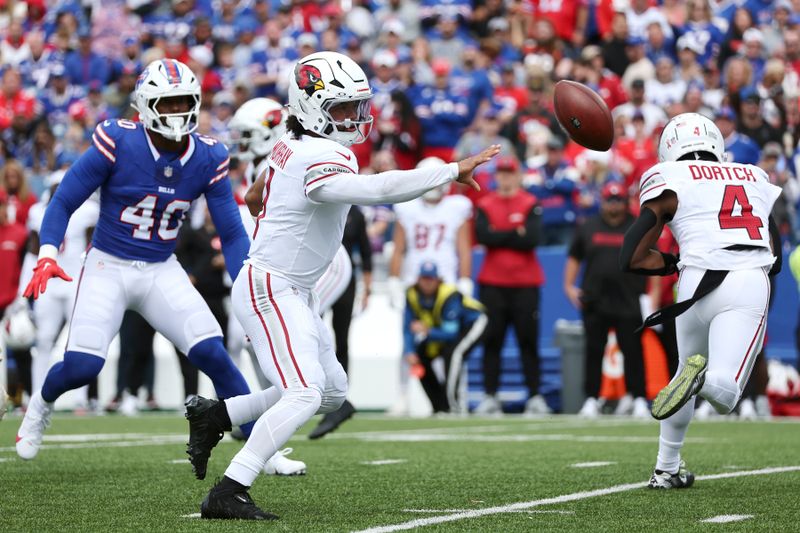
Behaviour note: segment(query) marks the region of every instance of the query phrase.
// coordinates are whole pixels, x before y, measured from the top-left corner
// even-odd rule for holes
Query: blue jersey
[[[95,127],[90,148],[72,165],[48,206],[42,226],[41,243],[60,246],[69,217],[99,186],[101,190],[100,217],[94,232],[92,246],[117,257],[148,262],[163,262],[172,255],[182,221],[192,202],[201,195],[205,195],[210,213],[221,237],[228,270],[234,279],[247,255],[249,244],[227,175],[229,160],[227,148],[213,138],[191,133],[186,151],[181,154],[160,154],[153,145],[142,124],[124,120],[108,120]]]

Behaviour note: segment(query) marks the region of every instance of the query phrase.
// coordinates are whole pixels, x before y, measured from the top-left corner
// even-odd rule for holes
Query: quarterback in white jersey
[[[335,52],[317,52],[298,61],[289,79],[289,131],[275,146],[269,158],[269,169],[247,193],[248,204],[260,201],[261,207],[245,271],[234,283],[232,294],[234,311],[256,350],[262,370],[274,387],[267,390],[220,401],[204,400],[202,408],[189,413],[190,432],[205,444],[203,451],[209,453],[219,440],[219,428],[244,420],[257,420],[253,433],[232,461],[221,481],[212,488],[201,505],[202,518],[276,519],[275,515],[259,510],[247,492],[266,462],[314,413],[328,413],[340,408],[347,394],[347,377],[334,353],[331,338],[320,317],[314,287],[338,251],[350,205],[406,202],[433,188],[455,180],[477,188],[471,175],[476,167],[498,154],[499,146],[491,146],[478,155],[459,162],[430,169],[387,172],[371,176],[359,176],[356,158],[348,146],[365,140],[371,126],[370,106],[371,90],[363,70],[351,58]]]
[[[626,235],[620,258],[622,269],[645,274],[669,274],[677,269],[680,273],[677,303],[647,317],[645,327],[675,317],[679,359],[677,374],[655,399],[651,409],[653,416],[662,421],[658,458],[649,486],[653,488],[683,488],[692,485],[695,476],[686,470],[680,452],[694,409],[694,396],[703,396],[719,413],[728,414],[737,405],[764,340],[770,287],[768,275],[778,273],[781,263],[780,239],[771,216],[772,207],[782,190],[770,182],[765,172],[755,166],[724,162],[724,139],[712,121],[700,114],[686,113],[674,117],[664,129],[659,145],[659,163],[643,174],[640,183],[641,215]],[[669,225],[680,247],[680,259],[653,249],[665,223]]]
[[[461,195],[445,196],[447,185],[428,191],[420,198],[395,206],[396,220],[394,231],[394,249],[390,264],[390,284],[401,285],[400,296],[405,301],[405,289],[415,283],[422,262],[430,261],[438,266],[441,277],[446,283],[455,284],[468,296],[472,296],[471,263],[471,242],[469,221],[472,215],[472,205],[469,199]],[[431,157],[421,160],[416,168],[427,168],[445,163],[440,158]]]
[[[55,341],[64,326],[69,322],[74,303],[76,289],[75,284],[54,283],[47,292],[43,293],[34,306],[34,321],[36,325],[36,352],[33,357],[31,371],[32,393],[40,389],[48,371]],[[62,245],[58,251],[57,262],[69,276],[75,278],[79,275],[82,264],[82,256],[90,243],[91,233],[99,218],[99,203],[94,195],[75,211],[68,224]],[[38,239],[47,203],[66,173],[64,170],[57,170],[48,177],[46,183],[50,188],[48,198],[33,205],[30,210],[27,225],[33,239],[29,251],[34,254],[38,254]]]

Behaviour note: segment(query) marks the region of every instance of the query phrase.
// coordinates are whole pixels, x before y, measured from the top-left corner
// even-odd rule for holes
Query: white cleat
[[[597,399],[592,397],[588,397],[585,401],[582,407],[578,413],[578,415],[583,417],[590,418],[597,418],[600,414],[600,405]]]
[[[266,475],[294,476],[299,475],[305,475],[307,470],[306,464],[301,461],[288,459],[286,455],[292,454],[293,448],[286,448],[276,452],[266,463],[263,470]]]
[[[739,407],[739,418],[743,420],[754,420],[757,418],[757,414],[755,406],[753,400],[749,398],[745,398],[740,402]]]
[[[16,437],[16,450],[19,457],[25,460],[32,460],[37,454],[42,442],[45,429],[50,425],[51,417],[53,410],[53,404],[49,404],[43,400],[40,392],[36,392],[32,397],[21,425]]]
[[[118,412],[124,416],[131,417],[137,415],[139,411],[138,406],[138,397],[129,393],[130,392],[124,391],[123,398],[119,406]]]
[[[550,414],[553,413],[542,395],[537,394],[529,399],[526,403],[524,411],[524,414],[529,415],[543,415]]]
[[[502,406],[495,396],[491,395],[485,395],[483,399],[475,409],[472,414],[479,415],[497,415],[502,414]]]
[[[771,408],[768,397],[765,395],[757,395],[755,402],[755,409],[757,414],[759,418],[767,420],[772,419]]]
[[[644,419],[650,419],[650,409],[646,399],[642,397],[638,397],[633,400],[633,406],[631,415],[633,418]]]
[[[629,393],[620,398],[614,411],[614,415],[621,415],[623,416],[631,414],[634,406],[634,399]]]

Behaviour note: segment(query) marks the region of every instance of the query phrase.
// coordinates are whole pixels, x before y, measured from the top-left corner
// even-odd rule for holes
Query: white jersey
[[[268,160],[269,168],[264,187],[264,206],[257,219],[248,261],[262,269],[281,276],[305,288],[312,288],[325,271],[340,247],[347,215],[351,205],[342,203],[316,203],[308,197],[308,193],[343,168],[354,174],[358,174],[358,163],[350,149],[328,139],[303,136],[300,141],[287,134],[282,137],[275,146]]]
[[[420,198],[395,206],[397,221],[405,230],[405,256],[402,269],[401,277],[406,285],[412,285],[416,282],[421,264],[427,260],[437,264],[439,275],[448,283],[454,283],[458,277],[458,258],[456,245],[458,229],[472,216],[472,205],[469,199],[460,195],[444,196],[438,203],[432,204]]]
[[[680,247],[680,261],[682,265],[718,270],[739,270],[772,265],[775,259],[771,251],[768,221],[773,205],[781,193],[781,189],[772,184],[764,171],[752,165],[698,161],[679,161],[658,164],[645,172],[640,181],[640,203],[656,198],[665,190],[674,190],[678,199],[678,208],[672,221],[668,224]],[[726,247],[737,246],[757,247],[752,250],[726,250]]]
[[[92,196],[71,215],[65,234],[64,239],[58,252],[57,261],[59,265],[67,274],[76,279],[80,272],[82,264],[82,255],[88,248],[87,233],[88,229],[96,226],[99,216],[99,204]],[[27,222],[28,230],[40,233],[47,204],[39,202],[31,207]],[[58,283],[54,287],[66,286],[68,284]],[[68,287],[71,292],[75,287]]]

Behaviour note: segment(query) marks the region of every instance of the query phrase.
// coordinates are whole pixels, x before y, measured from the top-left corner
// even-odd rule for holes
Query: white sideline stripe
[[[363,461],[359,464],[366,465],[378,466],[385,465],[398,464],[407,462],[407,459],[384,459],[386,460]]]
[[[617,464],[615,461],[597,461],[593,462],[589,462],[575,463],[570,465],[571,467],[576,468],[587,468],[607,466]]]
[[[428,514],[445,513],[458,513],[468,511],[465,509],[403,509],[403,512],[414,513],[424,513]],[[508,511],[515,513],[542,514],[554,514],[573,515],[577,512],[566,510],[518,510],[514,511]]]
[[[174,459],[166,462],[173,464],[188,464],[190,463],[189,459]]]
[[[197,518],[201,518],[201,513],[189,513],[191,514],[181,515],[181,518],[188,518],[192,519]]]
[[[111,442],[106,441],[96,442],[81,442],[47,445],[42,446],[42,449],[79,449],[102,448],[131,447],[157,445],[163,445],[181,443],[185,443],[187,439],[186,435],[176,435],[174,436],[164,436],[147,439]],[[10,447],[0,447],[0,452],[15,452],[16,448],[12,446]]]
[[[741,521],[753,518],[753,515],[720,515],[706,519],[699,521],[702,523],[727,523]]]
[[[584,435],[558,434],[538,434],[530,435],[520,434],[498,435],[465,435],[443,434],[409,434],[398,432],[399,433],[376,434],[358,437],[357,440],[373,442],[513,442],[550,441],[591,442],[626,443],[645,443],[650,444],[658,442],[658,436],[650,437],[624,436]],[[701,443],[712,442],[711,438],[687,438],[686,442]]]
[[[549,498],[466,511],[440,516],[412,520],[404,523],[383,526],[379,526],[356,532],[357,533],[385,533],[422,527],[435,524],[444,523],[502,513],[512,512],[545,505],[557,504],[613,494],[629,491],[645,487],[647,482],[634,483],[618,485],[606,488],[580,492]],[[711,480],[789,472],[800,471],[800,466],[785,466],[746,471],[723,473],[696,477],[696,480]]]
[[[0,462],[5,462],[10,461],[13,459],[11,458],[0,458]]]

